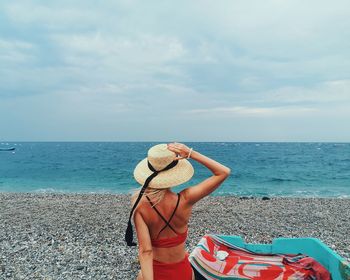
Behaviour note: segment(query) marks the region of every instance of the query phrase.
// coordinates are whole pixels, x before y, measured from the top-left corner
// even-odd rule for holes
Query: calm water
[[[197,142],[187,144],[200,152],[221,162],[232,169],[232,176],[214,193],[217,195],[230,194],[248,196],[312,196],[335,197],[350,197],[350,143],[234,143],[228,142],[212,143],[201,143]],[[147,149],[158,143],[145,142],[16,142],[11,143],[0,143],[0,148],[13,147],[17,149],[13,152],[0,151],[0,192],[72,192],[125,193],[129,192],[138,186],[132,175],[135,165],[147,155]],[[179,189],[199,182],[209,176],[210,172],[192,160],[195,170],[195,175],[191,181],[183,185]]]

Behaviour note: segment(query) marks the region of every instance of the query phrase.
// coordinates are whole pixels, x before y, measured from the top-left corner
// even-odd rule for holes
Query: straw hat
[[[134,170],[134,176],[137,182],[143,185],[145,181],[153,172],[149,169],[147,161],[157,170],[161,170],[171,163],[177,155],[173,152],[168,149],[166,144],[159,144],[152,147],[148,150],[148,156],[140,162],[137,165]],[[186,159],[180,159],[175,167],[161,172],[148,184],[150,188],[162,189],[176,186],[181,184],[191,179],[194,173],[194,169],[190,162]]]

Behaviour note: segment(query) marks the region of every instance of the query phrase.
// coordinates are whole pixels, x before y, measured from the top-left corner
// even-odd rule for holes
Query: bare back
[[[141,215],[148,228],[150,237],[152,240],[166,238],[170,238],[176,236],[176,233],[168,226],[164,228],[166,226],[166,222],[161,218],[146,198],[143,198],[136,211]],[[180,195],[179,203],[170,223],[171,227],[177,232],[182,233],[186,231],[188,227],[188,223],[192,210],[192,206],[187,203],[182,192],[178,195]],[[180,261],[185,257],[185,243],[169,248],[159,248],[153,247],[153,257],[154,259],[162,262],[169,263]],[[176,206],[178,198],[177,194],[167,190],[162,200],[155,206],[162,216],[169,220]]]

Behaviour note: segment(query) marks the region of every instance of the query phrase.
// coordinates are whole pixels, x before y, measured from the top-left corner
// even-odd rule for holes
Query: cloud
[[[82,63],[82,61],[69,60],[69,58],[84,57],[84,59],[91,55],[91,60],[100,63],[105,63],[109,62],[122,64],[129,63],[133,65],[154,64],[165,63],[178,58],[184,55],[186,51],[183,45],[178,39],[164,36],[153,36],[145,35],[134,38],[125,38],[106,36],[99,33],[92,33],[94,34],[80,35],[62,35],[54,36],[53,39],[60,47],[63,53],[64,54],[69,54],[64,58],[66,62],[75,62]],[[93,60],[97,58],[99,60]]]
[[[269,100],[273,99],[277,102],[289,103],[290,104],[310,103],[318,105],[326,105],[328,106],[333,104],[343,105],[350,104],[350,80],[334,80],[320,83],[312,88],[294,87],[285,87],[270,93]]]
[[[66,30],[73,26],[83,28],[87,24],[97,23],[99,19],[98,15],[92,10],[86,9],[84,5],[77,5],[79,6],[69,5],[61,6],[54,3],[37,4],[33,1],[19,2],[13,1],[4,7],[5,12],[12,23],[19,25],[42,25],[40,26],[47,29]]]
[[[300,124],[300,131],[306,131],[311,125],[315,127],[315,116],[332,128],[337,127],[329,122],[337,122],[349,115],[350,67],[350,43],[347,39],[350,35],[349,4],[346,0],[326,1],[277,0],[257,1],[221,1],[219,5],[211,1],[180,1],[176,2],[138,1],[97,2],[90,0],[48,2],[30,1],[1,1],[0,6],[0,65],[0,117],[5,118],[16,106],[21,108],[15,119],[20,123],[36,124],[40,118],[37,114],[38,108],[49,108],[57,130],[63,133],[68,124],[75,133],[66,135],[67,139],[73,135],[78,138],[80,129],[91,123],[98,127],[101,138],[116,139],[116,135],[110,134],[115,125],[139,140],[146,139],[149,130],[137,123],[143,121],[148,124],[155,122],[153,135],[162,135],[156,129],[183,121],[198,129],[186,130],[183,135],[194,138],[198,135],[208,139],[198,128],[207,129],[199,122],[204,120],[220,134],[233,119],[240,119],[241,131],[254,140],[254,133],[248,133],[243,124],[249,127],[262,127],[262,119],[276,126],[276,130],[270,129],[272,139],[279,128],[283,131],[282,118],[286,128]],[[0,127],[1,131],[7,131],[7,137],[22,139],[33,137],[40,138],[40,132],[33,133],[16,131]],[[349,140],[340,126],[332,133]],[[90,135],[87,130],[81,131],[82,139],[89,140]],[[296,115],[300,115],[313,121],[298,122]],[[314,132],[320,139],[328,133],[320,130]],[[237,136],[224,133],[222,137],[232,139]],[[121,118],[126,122],[125,126],[113,120]],[[43,125],[49,138],[50,126]],[[136,124],[139,132],[132,131]]]
[[[347,115],[350,117],[350,90],[350,80],[335,80],[321,83],[312,87],[283,87],[275,89],[271,91],[264,91],[249,95],[249,99],[239,99],[235,98],[228,102],[228,99],[216,101],[214,107],[212,102],[202,102],[202,108],[192,108],[184,112],[197,118],[208,118],[213,117],[221,118],[238,116],[255,117],[273,117],[278,118],[283,117],[306,116],[319,115],[322,119],[322,113],[330,115],[334,117],[337,115]]]
[[[267,115],[271,116],[273,115],[278,116],[287,114],[288,115],[292,114],[307,113],[312,113],[318,110],[314,108],[302,107],[243,107],[237,106],[235,107],[219,107],[204,109],[195,109],[188,111],[188,113],[199,114],[221,113],[226,114],[231,114],[254,115]]]
[[[34,45],[28,42],[17,40],[6,40],[0,39],[0,63],[4,65],[12,63],[25,63],[33,60],[34,56],[33,58],[32,52],[35,47]]]

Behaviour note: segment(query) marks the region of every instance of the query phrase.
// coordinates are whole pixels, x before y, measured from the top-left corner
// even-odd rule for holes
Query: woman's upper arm
[[[148,252],[152,252],[152,248],[151,239],[148,227],[139,211],[136,211],[134,215],[134,221],[138,240],[140,253]]]
[[[186,202],[191,205],[195,204],[196,202],[213,192],[229,175],[229,173],[221,175],[215,175],[210,177],[198,184],[194,186],[187,188],[181,192]]]

